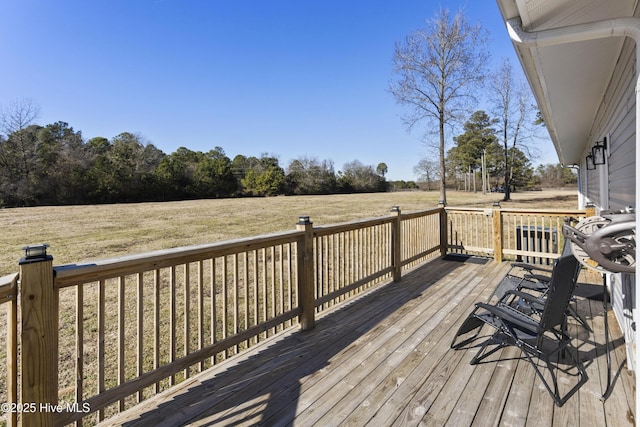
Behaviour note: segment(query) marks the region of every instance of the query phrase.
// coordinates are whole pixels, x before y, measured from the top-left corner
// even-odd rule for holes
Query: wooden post
[[[305,231],[303,240],[298,244],[297,253],[298,275],[298,289],[299,305],[302,311],[299,317],[300,326],[302,330],[309,330],[315,328],[315,303],[314,280],[313,245],[313,225],[308,216],[300,216],[295,229]]]
[[[446,256],[448,251],[448,223],[447,212],[444,206],[441,206],[440,209],[439,219],[440,235],[440,252],[442,257]]]
[[[401,220],[401,210],[399,206],[392,206],[391,212],[396,214],[396,219],[392,222],[391,233],[391,246],[392,253],[391,260],[393,271],[393,282],[399,282],[402,277],[401,269],[402,271],[402,243]]]
[[[25,408],[20,414],[22,426],[53,426],[58,399],[58,292],[54,289],[52,257],[46,254],[46,245],[39,245],[41,251],[29,250],[37,247],[25,247],[26,257],[20,260],[20,289],[19,294],[21,309],[21,370],[20,383],[21,397],[20,402]]]
[[[492,217],[493,225],[493,243],[494,261],[500,263],[503,259],[503,254],[502,250],[503,246],[503,220],[502,216],[499,202],[494,202],[493,207]]]

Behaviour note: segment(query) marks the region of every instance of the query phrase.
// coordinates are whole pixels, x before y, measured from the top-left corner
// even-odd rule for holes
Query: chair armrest
[[[515,267],[523,269],[531,272],[532,271],[542,271],[550,273],[552,272],[552,269],[538,266],[530,264],[517,262],[515,263],[511,263],[511,268]]]
[[[532,279],[538,281],[538,282],[547,283],[551,281],[551,277],[546,275],[536,274],[526,274],[524,278],[528,280]]]
[[[514,325],[518,328],[535,334],[538,327],[538,322],[525,314],[517,310],[506,305],[494,305],[483,303],[476,303],[476,307],[485,310],[495,317]]]
[[[505,296],[514,296],[522,299],[526,302],[532,304],[539,304],[543,307],[545,303],[544,299],[526,292],[515,290],[506,292]]]

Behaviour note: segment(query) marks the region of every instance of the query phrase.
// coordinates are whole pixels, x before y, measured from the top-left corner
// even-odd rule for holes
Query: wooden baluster
[[[396,214],[396,217],[392,225],[391,233],[392,235],[391,241],[392,249],[393,282],[397,282],[401,280],[402,258],[402,237],[401,210],[399,206],[393,206],[391,212]]]

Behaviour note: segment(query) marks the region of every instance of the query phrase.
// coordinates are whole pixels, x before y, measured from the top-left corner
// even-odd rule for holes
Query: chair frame
[[[532,366],[557,405],[562,406],[588,379],[583,363],[573,353],[575,349],[568,349],[571,345],[571,338],[567,333],[567,320],[568,310],[580,270],[580,264],[572,255],[560,257],[554,266],[546,296],[544,300],[534,295],[518,290],[508,290],[501,295],[497,303],[477,303],[473,311],[460,327],[451,345],[455,350],[477,338],[483,325],[488,325],[496,329],[491,337],[485,341],[471,361],[471,364],[478,364],[497,351],[507,346],[517,346]],[[556,373],[560,368],[556,359],[568,354],[572,367],[577,368],[578,381],[570,390],[563,394],[559,391]],[[536,359],[543,362],[551,375],[551,384],[545,377]],[[456,339],[474,330],[476,334],[456,345]],[[537,309],[532,312],[526,312],[521,307],[530,307],[537,303]]]

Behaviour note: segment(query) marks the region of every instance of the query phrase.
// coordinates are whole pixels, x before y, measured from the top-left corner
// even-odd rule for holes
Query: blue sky
[[[408,134],[401,120],[403,110],[388,92],[394,44],[432,17],[441,4],[423,0],[387,1],[377,0],[207,0],[103,0],[17,1],[1,0],[3,11],[0,24],[0,50],[3,64],[0,68],[0,106],[7,107],[17,99],[30,99],[40,107],[39,125],[65,120],[87,139],[98,136],[111,138],[122,132],[138,133],[167,154],[182,146],[203,152],[220,145],[231,159],[238,154],[259,156],[263,152],[277,155],[283,168],[293,159],[304,157],[333,160],[336,170],[354,159],[374,166],[383,161],[389,166],[388,179],[414,180],[413,167],[427,154],[420,127]],[[494,2],[490,1],[447,1],[442,5],[454,11],[463,6],[469,21],[482,24],[491,33],[492,70],[507,56],[520,68]],[[557,158],[547,141],[546,155],[537,162],[556,163]]]

